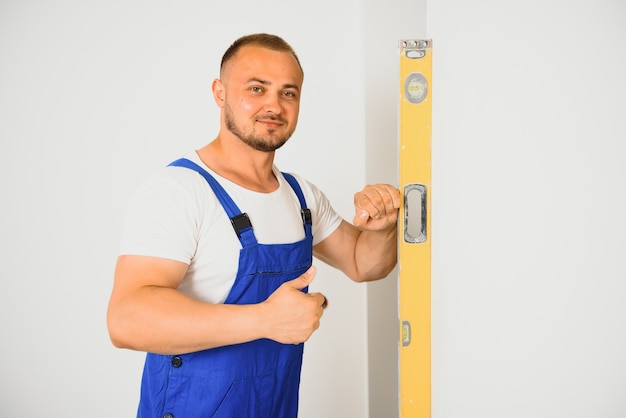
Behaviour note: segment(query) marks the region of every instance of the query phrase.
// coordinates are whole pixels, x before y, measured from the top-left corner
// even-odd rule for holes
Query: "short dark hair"
[[[263,47],[274,51],[287,52],[293,56],[302,72],[303,72],[302,66],[297,55],[292,47],[283,39],[279,36],[265,33],[258,33],[254,34],[246,35],[235,40],[225,52],[222,58],[220,66],[220,74],[226,65],[243,46],[253,45]]]

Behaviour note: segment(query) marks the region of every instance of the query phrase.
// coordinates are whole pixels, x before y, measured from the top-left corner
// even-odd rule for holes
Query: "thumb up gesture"
[[[290,281],[284,283],[262,303],[265,318],[264,322],[268,327],[265,333],[272,340],[286,344],[297,344],[307,341],[314,331],[319,327],[321,318],[327,304],[326,299],[321,293],[305,293],[301,291],[315,279],[316,269],[313,265],[302,275]]]

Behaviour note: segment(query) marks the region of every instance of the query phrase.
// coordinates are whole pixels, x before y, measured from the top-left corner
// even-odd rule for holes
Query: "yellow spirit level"
[[[432,105],[431,101],[432,40],[401,40],[399,44],[400,58],[399,148],[400,182],[403,204],[400,211],[399,256],[399,313],[401,329],[399,353],[400,371],[399,385],[400,417],[405,418],[429,418],[431,413],[431,234],[430,226],[431,180],[431,127]]]

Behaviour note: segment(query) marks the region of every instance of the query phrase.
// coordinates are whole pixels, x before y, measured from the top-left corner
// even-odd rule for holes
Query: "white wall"
[[[623,390],[626,386],[625,267],[620,260],[626,244],[624,177],[624,57],[621,41],[626,38],[625,6],[619,1],[543,1],[517,2],[441,0],[428,1],[428,33],[423,29],[423,3],[387,2],[327,1],[300,3],[274,0],[260,4],[245,1],[216,5],[198,1],[8,1],[0,2],[0,276],[5,284],[0,296],[0,353],[4,361],[0,381],[0,412],[19,417],[44,416],[59,410],[67,417],[133,416],[143,355],[110,347],[104,320],[124,204],[140,180],[187,149],[201,146],[215,134],[217,113],[211,101],[209,87],[223,49],[239,34],[263,30],[280,33],[295,46],[307,68],[300,130],[278,158],[283,169],[299,171],[324,188],[344,216],[351,217],[352,193],[366,181],[393,181],[392,157],[378,141],[395,142],[395,123],[395,105],[385,89],[377,102],[371,88],[392,84],[387,58],[376,59],[388,37],[394,56],[397,38],[426,36],[434,38],[433,203],[433,417],[579,417],[622,418],[626,413]],[[323,324],[307,346],[302,389],[302,417],[363,417],[382,418],[392,392],[380,390],[395,377],[376,362],[388,362],[397,340],[391,341],[394,282],[355,286],[335,272],[322,268],[314,287],[328,294],[331,304]],[[372,346],[378,329],[389,339]],[[368,406],[368,394],[381,401]]]
[[[433,418],[523,418],[620,418],[626,416],[626,305],[626,269],[623,260],[626,247],[625,140],[626,55],[622,46],[626,35],[626,6],[623,1],[560,0],[494,1],[432,0],[428,2],[428,32],[434,40],[433,125]]]
[[[227,2],[216,5],[200,1],[34,1],[3,1],[0,5],[0,177],[1,190],[0,225],[2,247],[0,269],[5,288],[0,293],[0,353],[4,361],[0,381],[0,412],[21,418],[57,414],[69,417],[133,416],[136,407],[143,354],[113,348],[108,340],[105,318],[124,206],[138,183],[150,173],[188,150],[202,146],[216,134],[218,115],[210,96],[210,83],[217,74],[221,53],[238,35],[259,31],[275,32],[285,37],[299,52],[306,74],[299,130],[277,159],[283,169],[300,172],[324,189],[344,217],[352,218],[352,195],[366,181],[366,132],[364,100],[372,97],[365,82],[364,7],[374,7],[354,0],[295,3],[284,0]],[[331,301],[322,326],[307,345],[302,384],[301,417],[368,417],[367,287],[352,283],[335,271],[321,267],[313,289],[325,292]],[[378,113],[391,132],[380,140],[395,141],[395,105]],[[392,17],[378,23],[378,30],[389,28],[387,48],[395,54],[397,23]],[[407,2],[387,2],[388,10]],[[387,167],[383,171],[391,174],[396,167]]]

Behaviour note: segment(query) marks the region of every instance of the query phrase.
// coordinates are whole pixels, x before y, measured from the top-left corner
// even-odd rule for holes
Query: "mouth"
[[[286,121],[280,117],[275,115],[270,115],[272,116],[268,116],[258,117],[256,118],[256,122],[263,124],[269,127],[278,127],[283,125],[286,124]]]

